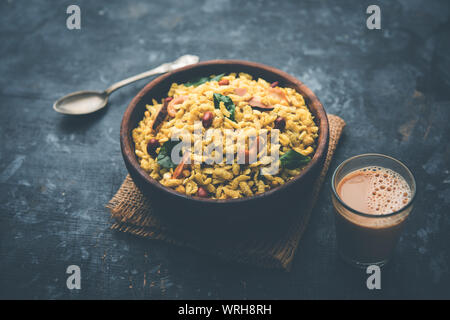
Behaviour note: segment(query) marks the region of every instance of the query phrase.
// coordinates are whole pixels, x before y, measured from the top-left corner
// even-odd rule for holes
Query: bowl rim
[[[242,60],[208,60],[177,69],[157,77],[145,85],[132,100],[127,107],[122,118],[120,129],[120,141],[122,154],[124,159],[134,172],[136,174],[147,183],[161,190],[179,198],[200,203],[241,203],[258,200],[281,192],[291,186],[318,166],[321,158],[325,158],[328,146],[329,126],[327,115],[325,110],[322,104],[313,92],[304,84],[299,80],[285,72],[273,67],[259,63]],[[178,192],[161,184],[156,180],[150,177],[140,166],[134,151],[134,147],[131,141],[131,132],[134,128],[130,125],[131,114],[145,95],[160,83],[175,74],[195,69],[201,67],[217,65],[230,65],[228,64],[245,66],[263,70],[289,82],[293,84],[304,93],[301,94],[309,101],[308,108],[313,104],[317,113],[316,118],[320,118],[319,135],[317,142],[317,147],[311,161],[307,165],[297,176],[282,185],[253,196],[234,199],[221,199],[203,198],[196,196],[189,196]]]

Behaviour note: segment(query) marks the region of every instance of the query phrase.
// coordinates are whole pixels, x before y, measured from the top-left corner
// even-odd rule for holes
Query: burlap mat
[[[282,216],[286,219],[284,224],[277,220],[278,231],[269,223],[262,223],[258,221],[249,222],[248,226],[242,226],[238,229],[232,226],[230,230],[225,230],[230,227],[224,225],[222,233],[205,233],[203,236],[200,229],[190,230],[196,237],[190,237],[186,230],[191,227],[184,225],[183,230],[166,223],[159,215],[152,211],[152,206],[135,185],[128,175],[118,191],[106,206],[110,209],[114,222],[111,228],[113,229],[151,239],[191,248],[226,260],[249,264],[267,268],[290,270],[295,251],[306,226],[318,196],[332,158],[345,124],[344,120],[334,115],[328,115],[330,132],[329,147],[323,169],[310,194],[305,194],[297,201],[303,205],[292,206],[292,214]],[[244,237],[237,235],[243,229]]]

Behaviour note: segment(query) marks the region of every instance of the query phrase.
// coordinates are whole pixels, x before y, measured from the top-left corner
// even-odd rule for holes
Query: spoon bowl
[[[80,115],[92,113],[101,109],[107,105],[108,99],[108,95],[106,92],[90,91],[77,91],[79,92],[74,92],[59,99],[54,103],[53,108],[56,111],[60,113],[74,115]]]

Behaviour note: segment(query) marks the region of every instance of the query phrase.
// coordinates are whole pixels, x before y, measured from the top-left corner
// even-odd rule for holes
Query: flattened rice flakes
[[[224,199],[250,197],[281,185],[299,174],[307,161],[296,167],[291,162],[287,167],[283,167],[283,163],[299,157],[309,160],[315,151],[319,128],[315,125],[314,118],[305,103],[303,96],[291,88],[281,88],[262,79],[253,80],[252,75],[241,73],[222,76],[220,83],[216,78],[195,85],[191,83],[181,84],[173,83],[168,93],[169,100],[167,108],[168,113],[157,129],[153,130],[152,126],[165,100],[159,102],[153,99],[152,104],[147,105],[144,117],[132,134],[136,146],[135,151],[141,166],[152,178],[167,187],[188,195],[200,195],[199,188],[211,198]],[[167,158],[163,160],[161,148],[177,131],[186,131],[192,134],[199,132],[203,134],[210,129],[216,129],[223,134],[219,144],[212,136],[207,136],[200,141],[190,138],[193,145],[192,150],[205,150],[213,145],[222,144],[224,148],[216,148],[211,155],[218,157],[223,152],[223,162],[208,164],[207,159],[199,155],[193,155],[191,164],[181,164],[180,173],[175,176],[176,164],[171,166]],[[258,154],[257,161],[252,163],[238,163],[238,153],[251,148],[251,142],[240,144],[235,137],[230,139],[233,143],[227,143],[226,137],[230,130],[240,130],[258,135],[262,132],[270,133],[275,129],[280,129],[278,148],[281,166],[277,174],[273,175],[261,174],[260,169],[273,159],[267,154]],[[148,154],[147,147],[151,139],[156,139],[160,146]],[[208,129],[202,125],[203,116],[208,112],[213,113],[213,121],[207,121]],[[263,144],[269,150],[274,146],[268,141],[258,141],[259,145]],[[235,156],[232,163],[228,163],[227,152]],[[213,95],[221,100],[216,108]],[[283,127],[277,128],[277,121],[283,123]],[[293,157],[290,153],[295,153],[297,157]]]

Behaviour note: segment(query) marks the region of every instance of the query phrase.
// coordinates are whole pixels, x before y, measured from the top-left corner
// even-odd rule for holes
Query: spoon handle
[[[112,93],[114,91],[133,82],[155,75],[160,74],[167,72],[171,70],[172,63],[165,63],[155,68],[139,74],[125,79],[115,83],[105,90],[105,93],[108,95]]]

